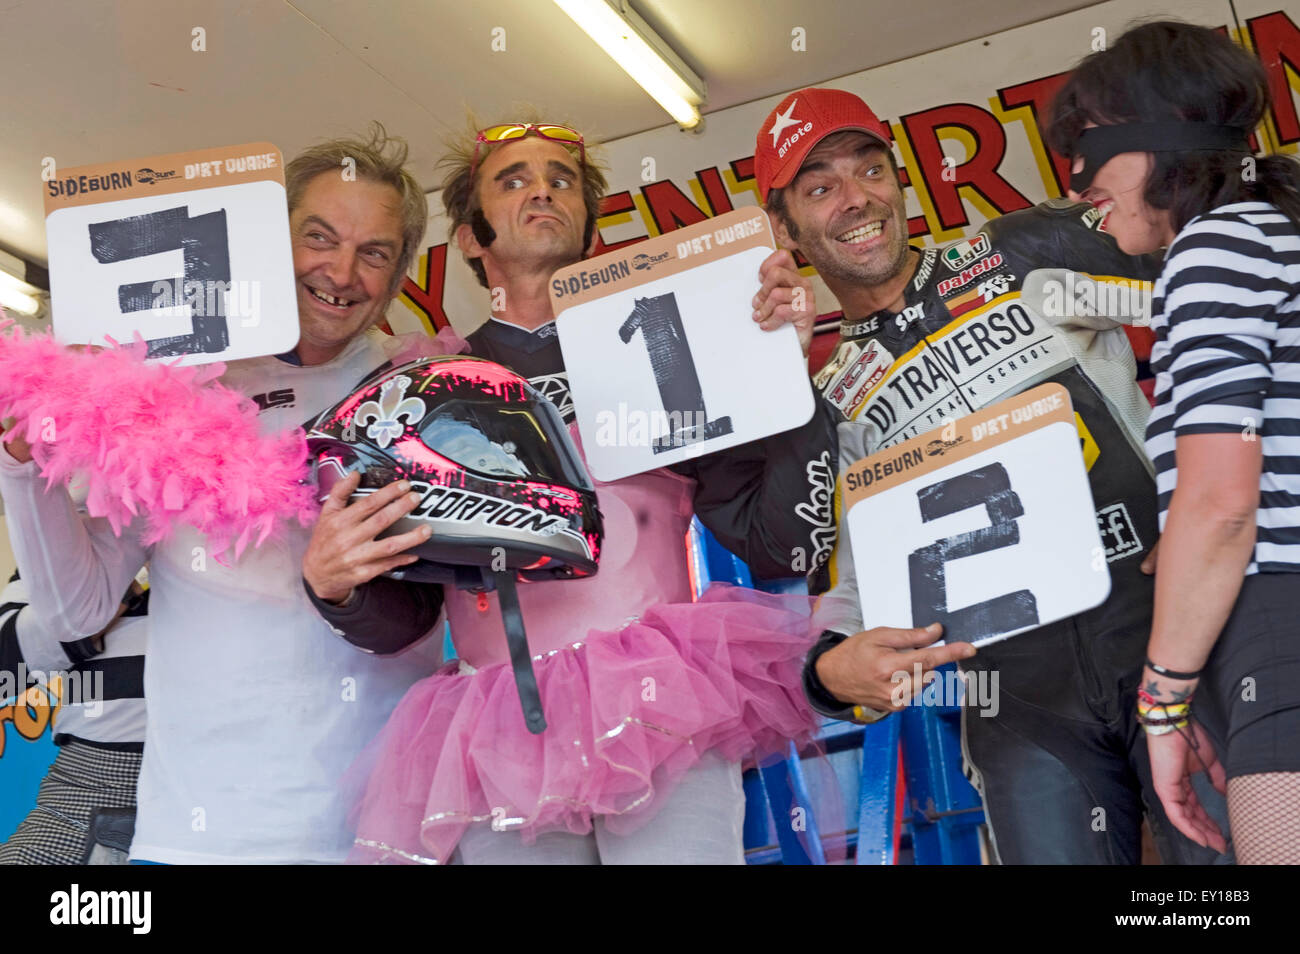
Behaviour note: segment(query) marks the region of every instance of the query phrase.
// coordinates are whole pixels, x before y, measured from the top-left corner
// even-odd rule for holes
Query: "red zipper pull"
[[[477,610],[482,613],[489,611],[489,600],[486,592],[480,592],[477,597]]]

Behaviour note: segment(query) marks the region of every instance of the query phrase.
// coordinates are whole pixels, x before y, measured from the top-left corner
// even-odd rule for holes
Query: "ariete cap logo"
[[[943,252],[944,262],[950,270],[958,272],[979,258],[987,254],[990,248],[990,243],[986,234],[981,232],[972,239],[955,243]]]
[[[800,120],[792,116],[798,100],[792,101],[788,109],[783,113],[778,112],[772,126],[773,147],[777,149],[778,157],[783,158],[800,138],[805,136],[813,130],[813,122],[806,122],[800,125]],[[777,146],[778,140],[782,132],[790,127],[794,127],[793,132]]]
[[[787,127],[799,125],[800,120],[792,118],[792,114],[798,102],[797,98],[791,102],[789,107],[785,113],[777,113],[770,131],[772,136],[772,142],[773,148],[777,147],[778,142],[780,135]]]
[[[404,431],[406,425],[420,420],[426,415],[426,407],[423,401],[414,397],[401,397],[412,380],[404,375],[399,375],[384,382],[381,387],[381,393],[378,401],[366,401],[357,408],[353,418],[355,424],[366,427],[366,434],[382,448],[386,447]]]

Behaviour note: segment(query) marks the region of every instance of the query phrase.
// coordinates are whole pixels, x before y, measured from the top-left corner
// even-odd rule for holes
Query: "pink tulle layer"
[[[50,486],[79,473],[87,479],[87,512],[108,519],[115,532],[138,517],[142,542],[150,544],[166,538],[175,526],[187,524],[206,534],[215,558],[233,547],[236,558],[250,542],[256,546],[293,523],[309,526],[318,511],[314,485],[308,484],[307,449],[300,429],[266,437],[259,432],[257,404],[214,380],[225,371],[224,363],[183,367],[176,364],[145,363],[139,345],[109,347],[92,353],[69,350],[47,335],[26,335],[8,319],[0,320],[0,416],[14,416]],[[455,344],[415,334],[402,344],[401,361],[457,349]]]
[[[783,752],[790,740],[805,741],[817,724],[801,693],[800,668],[809,645],[809,599],[715,585],[695,604],[658,604],[618,631],[589,631],[577,644],[533,660],[548,726],[542,735],[529,734],[524,724],[511,668],[503,664],[460,675],[454,663],[410,688],[383,732],[354,768],[350,783],[365,787],[353,814],[358,838],[351,862],[447,862],[467,825],[478,821],[521,831],[526,842],[547,831],[590,832],[596,814],[613,834],[626,833],[647,822],[679,777],[709,751],[733,761]]]

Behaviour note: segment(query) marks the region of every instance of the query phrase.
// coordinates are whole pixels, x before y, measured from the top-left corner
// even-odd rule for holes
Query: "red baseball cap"
[[[764,122],[757,136],[754,163],[755,178],[764,202],[770,189],[784,187],[791,182],[814,146],[828,135],[845,130],[857,130],[876,138],[887,148],[891,148],[891,135],[889,129],[859,96],[845,91],[825,88],[807,88],[792,93],[782,100]]]

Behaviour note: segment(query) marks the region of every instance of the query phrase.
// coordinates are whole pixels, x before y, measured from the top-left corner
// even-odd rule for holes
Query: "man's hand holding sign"
[[[46,184],[45,202],[56,337],[64,343],[104,344],[107,339],[129,342],[138,334],[148,342],[148,357],[200,364],[289,351],[299,338],[282,160],[279,151],[267,142],[105,163],[65,170]]]
[[[0,395],[18,422],[6,438],[15,461],[36,458],[45,477],[56,482],[81,469],[88,472],[90,513],[107,516],[116,530],[144,514],[146,543],[162,538],[173,523],[188,523],[208,533],[215,553],[233,543],[236,553],[294,522],[307,523],[315,513],[308,488],[302,486],[301,445],[293,434],[263,436],[254,404],[220,387],[206,387],[222,369],[147,365],[203,365],[289,351],[298,340],[297,306],[282,157],[271,144],[257,143],[61,170],[45,187],[55,338],[7,336],[0,351]],[[96,347],[126,342],[128,349]],[[40,366],[39,380],[25,372]]]
[[[788,252],[776,252],[768,219],[760,210],[740,210],[556,272],[549,286],[583,444],[593,473],[607,482],[793,429],[808,421],[814,407],[802,356],[815,314],[810,284],[799,275]]]
[[[775,330],[787,322],[795,327],[803,354],[806,358],[810,350],[817,315],[812,282],[799,271],[792,254],[783,248],[768,256],[759,266],[759,276],[762,284],[752,303],[754,307],[754,319],[764,331]]]
[[[879,628],[856,634],[817,659],[817,674],[826,690],[838,699],[880,711],[897,709],[897,675],[919,662],[923,670],[974,655],[974,647],[1001,640],[1100,605],[1110,592],[1110,580],[1068,393],[1058,385],[1044,385],[863,459],[843,472],[841,486],[861,601],[868,622],[918,627],[912,630]],[[900,651],[930,646],[941,633],[950,643],[907,658]],[[922,687],[908,685],[909,697]]]
[[[943,623],[948,637],[980,644],[996,641],[1099,605],[1109,593],[1110,583],[1068,393],[1058,385],[1042,386],[869,457],[843,474],[844,496],[862,600],[880,622]]]

